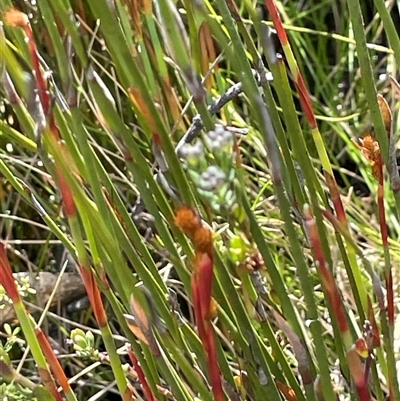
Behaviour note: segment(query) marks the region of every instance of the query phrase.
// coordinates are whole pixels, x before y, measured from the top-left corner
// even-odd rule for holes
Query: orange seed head
[[[213,252],[213,247],[212,234],[211,230],[203,226],[200,226],[195,232],[193,240],[196,253],[205,253],[211,256]]]
[[[196,231],[201,227],[201,223],[200,218],[197,214],[193,209],[189,207],[184,206],[177,209],[175,216],[175,224],[187,235],[192,238],[194,237]]]
[[[8,25],[12,27],[17,27],[24,28],[29,25],[29,21],[28,16],[24,13],[16,9],[12,8],[5,13],[4,18],[4,22]]]

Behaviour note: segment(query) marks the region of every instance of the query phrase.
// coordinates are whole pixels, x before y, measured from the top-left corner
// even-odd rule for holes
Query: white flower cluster
[[[216,125],[214,130],[209,131],[205,139],[208,146],[211,150],[217,150],[222,149],[233,146],[233,135],[230,131],[226,130],[223,125]]]
[[[191,144],[187,143],[181,146],[178,152],[180,157],[184,160],[184,167],[188,172],[193,183],[197,188],[201,196],[206,199],[214,210],[219,210],[222,208],[230,208],[233,204],[235,200],[235,194],[232,188],[235,177],[235,170],[234,165],[235,161],[234,134],[223,125],[217,124],[215,127],[204,135],[203,140],[197,139]]]
[[[193,165],[197,164],[198,160],[203,156],[204,148],[203,142],[202,141],[198,139],[193,144],[187,143],[186,143],[181,147],[179,151],[179,155],[186,160],[189,165]]]
[[[226,181],[226,175],[219,167],[211,165],[201,175],[199,185],[201,189],[208,191],[214,190],[219,187]]]

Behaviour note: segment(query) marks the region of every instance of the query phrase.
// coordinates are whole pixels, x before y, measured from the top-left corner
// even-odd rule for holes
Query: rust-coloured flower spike
[[[383,168],[383,164],[381,152],[379,144],[376,140],[372,133],[368,132],[364,136],[360,141],[360,144],[357,140],[353,140],[353,141],[370,163],[373,175],[378,181],[382,181]],[[387,134],[389,139],[391,134],[392,116],[389,106],[385,99],[380,95],[378,93],[377,99],[380,110]]]
[[[16,9],[12,8],[11,7],[4,15],[4,20],[5,24],[10,25],[8,26],[15,27],[24,28],[29,25],[29,21],[28,16],[24,13]]]
[[[195,253],[191,283],[194,311],[198,332],[206,352],[210,381],[215,400],[220,401],[224,401],[224,395],[222,385],[212,324],[211,319],[216,316],[217,311],[216,302],[211,298],[213,275],[213,241],[211,229],[202,224],[200,217],[196,211],[192,208],[184,206],[177,209],[175,216],[175,223],[193,242]]]
[[[184,206],[177,209],[175,216],[175,223],[189,238],[193,240],[196,232],[201,226],[201,222],[200,218],[193,209],[189,207]]]
[[[196,252],[200,254],[205,253],[209,255],[212,255],[213,251],[212,234],[211,230],[206,227],[200,226],[196,231],[193,238],[193,242],[195,247]]]
[[[371,166],[373,176],[379,181],[381,177],[382,171],[382,161],[380,148],[378,143],[371,133],[367,133],[361,140],[360,138],[361,145],[357,140],[353,140],[353,141],[363,154],[369,162]]]

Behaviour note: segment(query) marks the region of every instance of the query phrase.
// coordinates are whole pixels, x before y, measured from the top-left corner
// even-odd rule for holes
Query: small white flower
[[[201,157],[203,155],[204,147],[203,143],[199,140],[196,140],[193,144],[187,143],[186,143],[180,148],[179,153],[180,156],[190,162]]]
[[[216,150],[232,146],[233,142],[233,134],[229,131],[227,131],[223,125],[216,125],[214,130],[209,131],[205,139],[207,144],[211,150]]]
[[[208,191],[212,191],[220,186],[224,183],[226,179],[226,175],[225,174],[219,167],[215,166],[210,166],[201,174],[200,181],[200,185],[201,189]]]

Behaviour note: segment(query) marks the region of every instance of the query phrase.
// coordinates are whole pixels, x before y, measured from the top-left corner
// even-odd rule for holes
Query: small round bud
[[[225,129],[223,125],[216,125],[214,130],[209,131],[205,139],[208,146],[211,150],[218,150],[226,148],[230,148],[233,144],[233,134]]]
[[[94,336],[92,332],[91,331],[87,331],[86,334],[86,339],[88,348],[89,347],[94,347]]]
[[[75,329],[71,331],[71,335],[70,335],[72,342],[73,340],[74,345],[76,345],[82,349],[85,349],[87,346],[86,336],[82,329]]]
[[[201,174],[200,181],[200,188],[207,191],[211,191],[214,190],[224,183],[226,179],[226,175],[225,174],[219,167],[215,166],[210,166]]]

